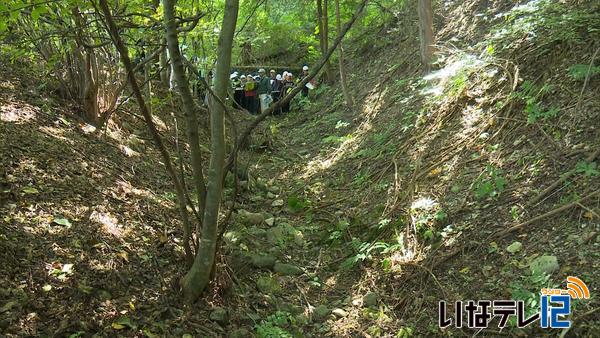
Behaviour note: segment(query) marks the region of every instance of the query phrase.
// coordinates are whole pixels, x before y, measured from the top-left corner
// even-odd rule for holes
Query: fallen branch
[[[525,222],[518,224],[500,232],[496,234],[500,239],[508,234],[520,229],[530,224],[557,214],[561,212],[572,208],[580,205],[583,201],[600,194],[600,190],[597,190],[573,202],[554,209],[548,212],[533,218]]]

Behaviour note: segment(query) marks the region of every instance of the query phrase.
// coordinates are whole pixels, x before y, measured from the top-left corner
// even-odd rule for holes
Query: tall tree
[[[210,110],[211,140],[211,155],[205,207],[201,237],[198,250],[192,266],[181,282],[185,300],[190,303],[197,299],[208,284],[214,264],[218,232],[218,218],[222,195],[225,155],[225,130],[224,121],[225,107],[211,100]],[[223,21],[219,38],[217,53],[218,59],[214,82],[216,97],[223,102],[227,96],[231,63],[231,55],[239,5],[239,0],[226,0]]]
[[[126,46],[120,37],[119,30],[114,21],[106,0],[99,0],[100,8],[104,15],[110,36],[120,56],[126,71],[128,80],[135,97],[137,101],[151,136],[162,158],[168,173],[171,177],[175,187],[179,210],[184,229],[184,239],[183,244],[186,256],[190,258],[192,254],[189,244],[190,222],[187,214],[185,192],[182,181],[180,181],[172,164],[170,155],[163,142],[155,125],[135,76],[135,69],[129,56],[129,52]]]
[[[431,67],[433,60],[433,54],[435,51],[433,29],[433,19],[432,0],[418,0],[419,27],[420,37],[420,45],[421,59],[425,74],[431,72]]]
[[[185,115],[187,135],[190,148],[190,154],[195,188],[199,207],[198,214],[202,215],[204,211],[206,188],[203,171],[199,137],[199,131],[197,115],[198,110],[189,87],[189,81],[186,75],[178,39],[177,23],[175,17],[174,8],[177,0],[163,0],[165,26],[167,46],[171,62],[172,75],[176,83],[176,88],[180,95]],[[197,235],[199,234],[201,220],[198,220]]]
[[[316,0],[317,14],[320,46],[322,54],[325,55],[328,49],[328,0]],[[333,71],[328,58],[325,64],[325,83],[333,83]]]
[[[343,43],[341,40],[338,47],[339,59],[339,65],[340,81],[343,93],[346,101],[346,105],[351,107],[355,105],[353,99],[348,90],[346,79],[346,74],[344,62],[344,52]],[[340,9],[339,0],[335,0],[336,27],[336,31],[340,34],[342,28],[341,26]]]

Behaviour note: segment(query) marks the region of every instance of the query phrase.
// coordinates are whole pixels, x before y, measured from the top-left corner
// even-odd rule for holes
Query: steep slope
[[[357,107],[345,109],[340,89],[320,87],[313,102],[301,101],[302,111],[269,123],[274,140],[273,152],[263,156],[252,175],[271,178],[278,196],[256,198],[243,208],[274,214],[277,231],[246,227],[237,241],[253,251],[270,252],[276,259],[304,267],[303,283],[264,270],[255,277],[263,296],[269,296],[260,314],[273,314],[258,327],[339,336],[381,335],[412,332],[418,335],[473,334],[471,328],[440,330],[437,324],[439,300],[524,299],[529,313],[533,313],[542,287],[565,287],[567,275],[577,275],[591,286],[598,281],[598,174],[595,160],[599,147],[598,53],[593,42],[598,40],[598,3],[587,1],[567,5],[553,2],[466,1],[449,2],[437,9],[438,71],[424,77],[420,76],[414,15],[400,15],[398,20],[365,33],[354,40],[350,80]],[[597,331],[596,299],[577,301],[571,334],[590,335]],[[514,334],[555,334],[534,324],[526,329],[506,328]],[[543,272],[531,272],[532,263],[541,258],[555,262]],[[495,320],[484,333],[491,335],[499,334]],[[274,232],[281,233],[282,243],[271,241]],[[273,283],[275,291],[260,287],[260,283]],[[299,304],[306,310],[289,308],[289,303]],[[263,237],[274,247],[264,250]],[[300,234],[307,242],[293,243]],[[376,301],[370,308],[362,303]],[[244,234],[254,235],[247,242]]]

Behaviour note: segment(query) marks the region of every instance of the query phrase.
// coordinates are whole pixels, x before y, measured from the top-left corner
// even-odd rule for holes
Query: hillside
[[[232,197],[237,182],[240,190],[218,254],[215,278],[200,300],[188,309],[181,301],[178,279],[186,273],[181,228],[173,186],[135,104],[131,102],[100,131],[79,119],[75,108],[39,83],[39,77],[25,64],[0,58],[0,137],[2,141],[0,164],[0,262],[0,333],[5,336],[258,337],[326,337],[541,336],[593,337],[598,335],[598,309],[600,198],[597,163],[600,147],[600,45],[600,4],[593,2],[471,0],[442,2],[435,7],[437,63],[430,75],[422,76],[416,19],[411,5],[353,36],[346,44],[350,90],[356,105],[347,107],[339,84],[321,85],[306,99],[295,99],[291,113],[266,119],[252,135],[250,146],[240,154],[236,175],[226,177],[224,196]],[[592,298],[573,300],[570,329],[542,329],[538,323],[517,329],[513,320],[501,331],[495,318],[488,329],[438,328],[438,301],[479,300],[523,300],[528,316],[538,311],[541,288],[565,288],[567,276],[577,276],[589,286]],[[180,104],[159,87],[155,94],[170,98],[154,105],[154,120],[188,187],[192,186],[192,169],[178,161],[189,156]],[[234,118],[242,128],[251,119],[245,112],[235,111]],[[202,129],[201,144],[209,144],[208,132]],[[201,155],[208,162],[210,150],[206,147]]]

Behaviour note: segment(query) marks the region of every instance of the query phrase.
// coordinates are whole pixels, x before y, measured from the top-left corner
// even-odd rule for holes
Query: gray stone
[[[275,265],[276,259],[275,257],[268,255],[263,255],[257,254],[251,256],[251,265],[257,268],[266,268],[271,269]]]
[[[540,256],[535,259],[530,263],[530,268],[533,274],[544,273],[549,275],[560,268],[556,256]]]
[[[229,318],[228,313],[226,309],[221,307],[215,307],[211,312],[209,317],[211,320],[216,322],[220,324],[225,324],[228,322]]]
[[[258,278],[257,282],[257,286],[259,290],[265,294],[278,294],[282,291],[282,287],[281,286],[274,278],[267,276],[262,276]]]
[[[349,314],[346,311],[340,308],[337,308],[332,311],[332,312],[336,317],[341,318],[345,317]]]
[[[275,218],[273,217],[269,218],[268,217],[265,221],[266,224],[270,226],[273,226],[275,222]]]
[[[377,305],[378,301],[378,295],[374,292],[368,292],[363,298],[363,306],[366,307],[373,307]]]
[[[288,276],[291,275],[299,275],[303,274],[303,270],[300,268],[296,266],[289,264],[280,263],[276,263],[274,266],[274,271],[282,275]]]
[[[321,320],[323,320],[327,318],[331,312],[331,311],[327,306],[323,305],[318,305],[313,311],[313,318],[320,321]]]
[[[517,241],[514,242],[505,249],[510,253],[515,253],[521,250],[522,248],[522,243]]]
[[[276,207],[280,207],[284,205],[284,201],[281,199],[276,199],[278,200],[274,200],[271,204],[271,206]]]
[[[269,191],[266,196],[267,196],[267,198],[271,199],[275,199],[276,197],[276,195]]]
[[[259,213],[253,213],[242,209],[238,211],[238,215],[242,218],[242,220],[249,224],[254,225],[260,225],[264,220],[265,219],[263,214]]]

